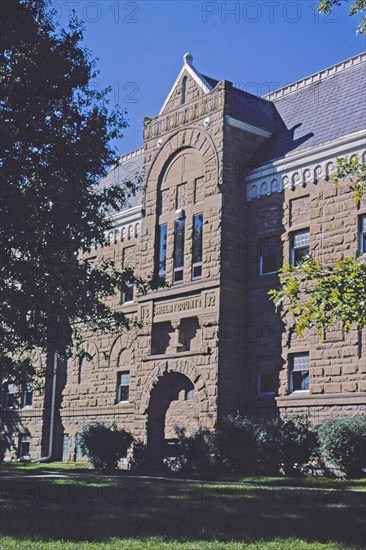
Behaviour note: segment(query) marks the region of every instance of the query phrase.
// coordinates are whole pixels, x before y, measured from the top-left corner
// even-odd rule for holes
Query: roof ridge
[[[262,99],[272,100],[277,99],[286,95],[286,96],[314,83],[322,81],[325,78],[333,76],[338,73],[353,67],[365,61],[366,59],[366,51],[364,51],[351,57],[303,78],[288,84],[280,88],[262,96]]]
[[[140,147],[140,148],[133,150],[125,154],[120,156],[118,159],[119,164],[125,161],[135,157],[143,153],[144,149],[144,147]]]

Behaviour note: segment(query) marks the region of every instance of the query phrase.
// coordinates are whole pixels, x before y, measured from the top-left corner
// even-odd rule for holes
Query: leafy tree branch
[[[362,17],[358,26],[357,32],[364,36],[366,33],[366,0],[356,0],[350,4],[349,0],[320,0],[319,5],[319,12],[325,15],[330,13],[334,10],[338,8],[344,3],[349,4],[349,16],[357,16],[361,15]]]
[[[86,326],[93,331],[120,331],[129,324],[123,312],[109,307],[109,301],[129,282],[143,288],[145,284],[129,270],[121,271],[121,267],[109,259],[95,265],[85,259],[95,247],[105,245],[105,236],[112,228],[111,214],[122,209],[140,184],[141,174],[132,179],[103,189],[99,182],[112,166],[118,166],[117,153],[111,142],[121,137],[128,124],[126,112],[117,105],[112,107],[110,103],[110,88],[96,90],[93,82],[98,74],[95,61],[83,43],[83,25],[73,16],[67,29],[59,29],[52,17],[52,2],[48,0],[12,0],[12,10],[4,10],[1,24],[0,76],[2,84],[0,103],[0,127],[7,130],[1,134],[0,167],[2,180],[0,190],[0,328],[1,334],[0,365],[2,377],[24,371],[25,363],[16,358],[37,349],[64,353],[80,335],[80,326]]]
[[[366,261],[362,256],[343,259],[330,266],[326,265],[310,257],[306,257],[301,264],[293,267],[286,263],[279,272],[280,282],[280,288],[271,290],[269,294],[277,310],[288,325],[290,332],[302,336],[307,328],[315,328],[322,337],[329,328],[335,323],[340,322],[347,333],[355,324],[360,328],[366,327]],[[355,201],[359,203],[366,195],[366,165],[359,162],[359,158],[355,157],[351,162],[348,158],[337,159],[337,171],[332,177],[334,184],[338,186],[343,179],[348,178],[353,188]]]

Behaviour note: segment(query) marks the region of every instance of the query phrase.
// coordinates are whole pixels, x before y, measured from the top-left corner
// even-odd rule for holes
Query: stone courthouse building
[[[159,454],[165,441],[174,440],[176,427],[183,427],[189,435],[201,428],[213,429],[225,414],[238,412],[268,419],[278,411],[282,414],[309,411],[316,422],[331,415],[353,414],[366,411],[366,333],[356,328],[346,335],[336,324],[323,341],[311,330],[302,338],[290,338],[267,293],[278,284],[277,270],[285,260],[295,264],[308,253],[329,264],[341,258],[366,253],[366,200],[357,206],[347,181],[336,188],[329,180],[337,157],[358,155],[366,163],[366,52],[261,97],[249,94],[226,80],[214,80],[195,69],[191,54],[184,55],[184,63],[157,116],[144,118],[143,147],[124,156],[100,184],[106,186],[143,174],[143,187],[124,210],[114,216],[115,228],[108,237],[109,245],[96,250],[93,259],[112,258],[122,267],[133,266],[141,277],[155,276],[163,284],[141,296],[132,288],[127,288],[110,303],[141,323],[139,327],[116,336],[86,334],[82,347],[84,359],[72,358],[67,366],[58,364],[55,399],[54,431],[50,430],[52,407],[51,390],[41,396],[28,387],[20,392],[10,384],[3,402],[5,423],[12,426],[19,456],[26,455],[37,458],[51,452],[53,458],[71,460],[80,458],[74,437],[83,423],[96,419],[125,428]],[[34,361],[40,365],[44,358],[35,354]]]

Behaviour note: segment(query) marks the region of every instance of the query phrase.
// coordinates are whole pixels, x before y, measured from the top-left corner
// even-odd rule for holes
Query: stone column
[[[175,332],[174,335],[174,342],[173,346],[175,349],[176,353],[183,351],[183,344],[179,342],[180,334],[180,319],[176,319],[178,320],[173,320],[172,319],[171,324]]]

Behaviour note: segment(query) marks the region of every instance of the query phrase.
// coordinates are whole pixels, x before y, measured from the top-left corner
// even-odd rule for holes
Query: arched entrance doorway
[[[148,410],[147,443],[149,455],[152,460],[159,462],[169,453],[168,449],[172,448],[177,437],[177,429],[184,429],[186,434],[190,435],[196,432],[199,427],[199,415],[197,399],[195,395],[194,385],[190,379],[184,374],[177,372],[166,372],[159,380],[153,388],[151,392]]]

